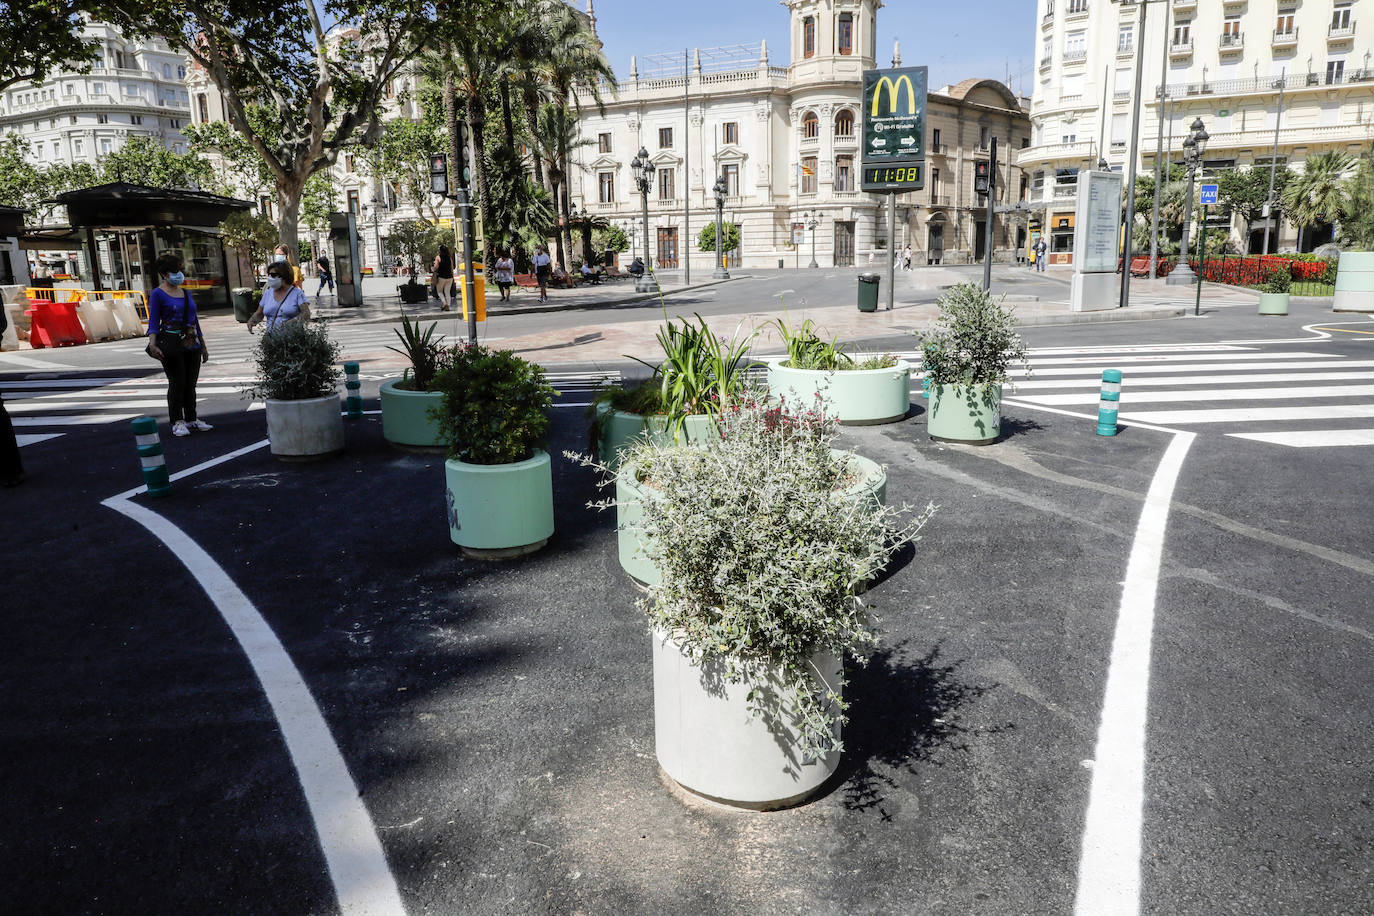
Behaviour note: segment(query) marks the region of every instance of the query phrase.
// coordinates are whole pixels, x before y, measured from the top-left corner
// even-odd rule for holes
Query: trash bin
[[[234,288],[231,292],[232,304],[236,321],[240,323],[247,323],[256,310],[251,297],[253,290],[249,288]]]
[[[881,275],[876,273],[863,273],[858,276],[858,295],[857,302],[859,312],[876,312],[877,308],[881,281]]]
[[[784,259],[778,259],[778,269],[784,269]]]

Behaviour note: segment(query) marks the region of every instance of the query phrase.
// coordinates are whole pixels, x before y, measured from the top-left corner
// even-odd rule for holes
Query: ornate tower
[[[827,76],[836,71],[829,69],[840,63],[839,72],[875,67],[876,57],[876,13],[884,5],[883,0],[782,0],[790,12],[791,62],[795,81]]]

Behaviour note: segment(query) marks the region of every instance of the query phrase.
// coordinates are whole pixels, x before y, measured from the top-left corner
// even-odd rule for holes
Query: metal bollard
[[[922,399],[929,399],[930,395],[930,387],[931,385],[930,378],[927,376],[923,378],[923,382]]]
[[[344,363],[346,378],[345,384],[347,389],[346,406],[346,415],[350,418],[359,418],[363,416],[362,401],[360,394],[361,383],[358,378],[359,370],[359,363],[351,361]]]
[[[172,492],[156,419],[149,416],[142,416],[131,421],[148,495],[153,496],[164,496]]]
[[[1118,416],[1122,377],[1121,370],[1103,370],[1097,430],[1097,435],[1111,437],[1118,433]]]

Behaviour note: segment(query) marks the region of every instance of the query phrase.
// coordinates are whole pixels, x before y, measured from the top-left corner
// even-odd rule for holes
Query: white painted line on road
[[[1274,339],[1240,340],[1225,341],[1221,343],[1243,345],[1261,345],[1281,343],[1305,343],[1333,338],[1333,334],[1319,329],[1344,325],[1366,324],[1374,320],[1374,317],[1363,321],[1318,322],[1304,326],[1301,330],[1305,331],[1314,336],[1299,338]]]
[[[1082,843],[1075,908],[1076,916],[1135,916],[1140,910],[1141,854],[1143,835],[1144,774],[1151,653],[1157,591],[1168,519],[1177,480],[1195,434],[1186,432],[1175,435],[1157,468],[1139,520],[1123,586],[1095,752],[1091,788]]]
[[[37,412],[55,410],[128,409],[136,408],[143,409],[165,406],[167,402],[165,397],[159,399],[137,400],[117,400],[109,398],[92,401],[88,400],[76,401],[29,399],[6,403],[10,412]]]
[[[1190,410],[1139,411],[1123,411],[1120,416],[1163,425],[1183,425],[1212,423],[1347,419],[1361,419],[1374,417],[1374,405],[1338,405],[1322,406],[1310,405],[1297,407],[1200,409]]]
[[[160,540],[193,576],[216,607],[244,651],[273,710],[310,811],[342,913],[352,916],[404,916],[405,910],[372,819],[315,699],[274,631],[243,592],[199,544],[162,516],[128,499],[145,488],[139,487],[105,500],[102,504],[137,522]],[[172,475],[171,480],[180,480],[269,445],[265,439]]]
[[[91,425],[105,424],[123,420],[134,419],[138,414],[119,413],[121,414],[91,414],[68,416],[46,417],[16,417],[12,419],[13,425],[25,427],[42,426],[58,426]]]
[[[9,364],[29,368],[78,370],[78,367],[67,364],[34,359],[8,352],[0,353],[0,367]]]
[[[1353,360],[1333,356],[1320,359],[1295,361],[1276,364],[1265,362],[1247,362],[1220,364],[1197,363],[1173,365],[1153,365],[1141,367],[1132,371],[1146,372],[1153,376],[1170,373],[1207,372],[1227,372],[1256,370],[1329,369],[1363,368],[1374,367],[1374,360]],[[1032,374],[1036,377],[1080,375],[1094,377],[1100,384],[1100,370],[1112,367],[1105,361],[1096,366],[1071,368],[1037,367]],[[1028,374],[1023,370],[1009,370],[1009,374],[1022,378]],[[1129,373],[1125,376],[1127,385],[1134,376]]]
[[[19,446],[22,447],[35,444],[66,435],[61,433],[51,433],[49,434],[20,434],[16,435],[16,440]]]
[[[1079,354],[1084,355],[1102,353],[1122,353],[1133,354],[1167,352],[1171,353],[1233,351],[1244,349],[1238,346],[1221,344],[1183,344],[1178,345],[1110,346],[1111,345],[1057,348],[1029,348],[1028,352],[1033,358],[1041,356]]]
[[[1323,398],[1366,397],[1374,394],[1374,385],[1247,388],[1243,389],[1211,388],[1182,391],[1139,391],[1123,383],[1121,406],[1125,413],[1128,404],[1143,403],[1201,403],[1225,401],[1317,399]],[[1068,393],[1027,396],[1022,396],[1022,400],[1053,406],[1080,406],[1099,403],[1099,396]]]
[[[1201,375],[1170,377],[1147,377],[1125,376],[1123,384],[1131,393],[1139,388],[1153,386],[1219,385],[1243,383],[1268,383],[1310,381],[1353,381],[1374,379],[1374,372],[1312,372],[1308,373],[1277,373],[1222,375]],[[1017,391],[1068,388],[1099,388],[1101,383],[1099,377],[1092,376],[1079,379],[1037,380],[1018,380],[1015,384]]]
[[[1113,354],[1105,354],[1101,356],[1062,358],[1043,360],[1031,359],[1031,369],[1041,366],[1092,364],[1102,366],[1116,367],[1123,364],[1143,364],[1188,362],[1195,363],[1202,362],[1197,355],[1180,354],[1139,355],[1118,357]],[[1281,360],[1321,358],[1325,355],[1313,352],[1279,353],[1239,352],[1207,354],[1204,361]]]
[[[1029,403],[1013,398],[1004,397],[1001,403],[1038,411],[1077,418],[1097,423],[1099,417],[1095,414],[1081,413]],[[1179,430],[1143,422],[1130,422],[1122,418],[1118,424],[1120,428],[1136,428],[1172,434],[1178,434]]]
[[[353,916],[406,913],[372,820],[340,751],[311,692],[278,637],[244,593],[200,545],[165,518],[145,507],[115,496],[102,503],[146,528],[184,565],[217,608],[246,655],[273,710],[306,799],[338,899],[341,912]]]
[[[1263,433],[1232,433],[1231,437],[1263,442],[1284,446],[1301,448],[1316,447],[1335,447],[1368,446],[1374,445],[1374,429],[1360,429],[1328,430],[1309,430]]]
[[[75,379],[71,378],[65,379],[58,378],[13,380],[0,381],[0,391],[7,394],[11,391],[31,389],[60,388],[78,388],[100,386],[107,386],[135,381],[129,378],[106,378],[94,377]]]

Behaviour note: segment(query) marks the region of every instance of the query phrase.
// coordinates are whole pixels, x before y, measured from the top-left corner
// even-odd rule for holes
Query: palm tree
[[[581,137],[577,116],[550,101],[539,109],[533,132],[532,145],[549,162],[546,173],[550,191],[558,213],[557,253],[559,262],[565,270],[569,269],[571,252],[570,214],[567,205],[568,198],[567,191],[568,175],[564,164],[569,162],[569,152],[591,145],[592,141]]]
[[[1302,250],[1302,237],[1306,227],[1320,223],[1335,224],[1349,207],[1343,178],[1355,164],[1354,156],[1340,151],[1330,151],[1311,156],[1305,161],[1303,172],[1293,177],[1284,189],[1283,202],[1288,219],[1299,229],[1298,249]]]

